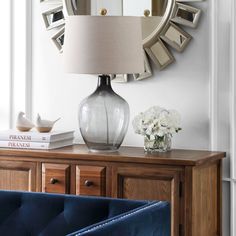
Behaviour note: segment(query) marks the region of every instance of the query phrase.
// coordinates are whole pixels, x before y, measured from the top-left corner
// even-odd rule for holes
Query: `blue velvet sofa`
[[[0,235],[3,236],[93,236],[170,236],[170,207],[168,202],[160,202],[136,201],[104,198],[86,197],[66,195],[20,192],[0,191]]]

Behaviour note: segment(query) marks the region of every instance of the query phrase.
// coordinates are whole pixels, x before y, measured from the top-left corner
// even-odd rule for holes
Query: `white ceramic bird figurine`
[[[25,117],[25,113],[23,112],[19,112],[16,123],[16,128],[20,131],[25,132],[29,131],[35,126],[29,119]]]
[[[61,119],[59,117],[58,119],[54,121],[46,120],[41,119],[40,115],[38,114],[36,122],[36,127],[38,131],[42,133],[46,132],[50,132],[52,129],[55,123],[59,120]]]

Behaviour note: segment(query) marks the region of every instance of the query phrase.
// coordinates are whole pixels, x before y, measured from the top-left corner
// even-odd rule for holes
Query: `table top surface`
[[[162,153],[145,153],[143,147],[122,147],[116,152],[90,152],[85,145],[75,145],[66,147],[52,150],[40,150],[10,149],[0,148],[0,158],[12,156],[17,157],[28,157],[60,159],[81,160],[91,160],[111,162],[122,162],[154,164],[183,165],[188,165],[192,166],[204,164],[204,163],[216,160],[220,160],[226,156],[225,152],[206,151],[200,150],[192,150],[174,149],[170,151]]]

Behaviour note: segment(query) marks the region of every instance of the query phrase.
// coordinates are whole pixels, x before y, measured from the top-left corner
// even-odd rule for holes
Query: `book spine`
[[[8,141],[12,141],[29,142],[50,142],[50,136],[38,136],[34,135],[36,136],[29,134],[9,134],[5,135],[0,135],[0,140]]]
[[[0,147],[5,148],[23,149],[49,149],[49,143],[32,142],[27,142],[11,141],[0,141]]]

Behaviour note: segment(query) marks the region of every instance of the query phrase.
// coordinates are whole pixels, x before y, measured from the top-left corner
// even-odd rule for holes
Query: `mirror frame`
[[[165,13],[161,22],[151,34],[143,40],[144,56],[145,72],[141,74],[135,74],[131,75],[135,81],[143,80],[144,79],[149,78],[153,75],[149,60],[150,60],[156,65],[159,70],[162,70],[173,63],[176,60],[171,52],[171,48],[179,52],[183,52],[191,40],[192,38],[182,27],[196,28],[199,22],[201,14],[201,9],[191,6],[191,2],[201,2],[205,0],[168,0],[167,5]],[[41,4],[45,6],[46,10],[42,14],[45,19],[45,12],[49,12],[58,7],[62,7],[63,9],[64,16],[70,15],[74,14],[72,5],[71,0],[40,0]],[[54,43],[59,51],[63,53],[63,45],[60,45],[56,39],[58,35],[62,36],[65,25],[64,24],[51,28],[45,27],[49,30],[57,30],[51,39]],[[183,17],[178,16],[179,9],[193,15],[193,20],[189,21]],[[114,82],[128,82],[128,75],[119,75],[114,77]],[[177,37],[180,37],[180,44],[176,43],[176,39],[171,38],[170,30],[174,31]]]

